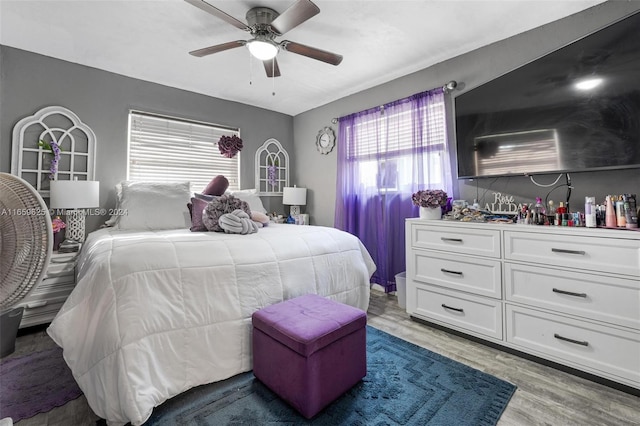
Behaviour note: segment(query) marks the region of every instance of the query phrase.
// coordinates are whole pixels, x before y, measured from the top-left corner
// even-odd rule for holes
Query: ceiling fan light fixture
[[[246,44],[251,54],[258,59],[262,61],[273,59],[277,54],[279,49],[275,43],[271,41],[267,41],[258,39],[250,40]]]

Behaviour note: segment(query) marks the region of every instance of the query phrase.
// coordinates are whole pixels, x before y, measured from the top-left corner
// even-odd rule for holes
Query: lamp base
[[[67,222],[66,234],[67,240],[72,240],[76,242],[80,243],[84,242],[85,238],[85,215],[83,210],[69,210],[65,211]]]
[[[300,214],[301,212],[301,210],[300,206],[292,205],[290,208],[290,216],[294,217],[294,218]]]

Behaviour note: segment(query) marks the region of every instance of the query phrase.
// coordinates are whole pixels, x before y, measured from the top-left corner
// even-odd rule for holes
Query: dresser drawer
[[[438,288],[431,286],[417,285],[414,296],[416,300],[416,307],[415,314],[427,319],[431,319],[494,338],[502,339],[502,307],[499,301],[467,294]]]
[[[71,262],[63,263],[53,263],[53,262],[48,265],[46,273],[44,278],[65,277],[73,277],[75,273],[75,263]]]
[[[559,234],[541,234],[521,232],[504,231],[505,245],[505,259],[549,265],[628,275],[636,279],[640,278],[640,240],[571,236]]]
[[[499,260],[463,256],[419,250],[413,251],[415,270],[415,281],[436,285],[451,289],[466,291],[481,295],[500,299],[502,294],[501,287],[501,264]]]
[[[431,249],[461,254],[478,255],[496,258],[500,258],[501,254],[500,243],[500,230],[453,227],[428,225],[421,223],[412,223],[411,234],[411,244],[413,248]]]
[[[640,333],[596,324],[506,304],[507,334],[506,338],[508,342],[523,348],[527,352],[536,353],[565,361],[570,365],[586,367],[615,376],[640,385]]]
[[[32,301],[27,303],[22,302],[17,306],[24,306],[24,310],[23,317],[20,324],[20,328],[36,325],[48,323],[52,321],[65,302],[67,295],[60,297],[56,297],[36,302]]]
[[[640,329],[640,280],[625,279],[607,276],[566,271],[505,262],[505,296],[506,300],[553,310],[563,314],[570,314],[618,325]]]
[[[71,293],[75,285],[73,282],[63,285],[59,285],[52,289],[47,289],[47,291],[35,291],[31,293],[20,302],[20,305],[24,306],[27,310],[27,305],[36,306],[44,304],[44,301],[51,301],[60,300],[64,301]],[[37,290],[41,287],[39,286]]]

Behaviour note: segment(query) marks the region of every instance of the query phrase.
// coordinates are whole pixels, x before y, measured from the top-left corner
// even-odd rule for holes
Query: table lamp
[[[295,186],[293,187],[283,187],[283,205],[290,205],[290,216],[295,217],[301,213],[300,206],[302,205],[306,205],[307,188],[299,188]]]
[[[50,182],[50,209],[65,209],[66,221],[67,223],[65,245],[72,244],[80,245],[85,239],[85,212],[81,209],[90,208],[94,208],[99,206],[99,181],[62,180],[54,180]]]

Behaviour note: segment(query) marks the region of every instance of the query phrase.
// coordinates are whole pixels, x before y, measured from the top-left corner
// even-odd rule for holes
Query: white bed
[[[140,424],[147,420],[155,406],[176,395],[195,386],[225,379],[252,368],[251,333],[251,314],[262,307],[304,294],[315,293],[366,310],[369,302],[369,279],[376,268],[366,249],[355,236],[332,228],[271,224],[254,234],[244,235],[182,230],[154,231],[130,231],[103,229],[90,234],[80,255],[77,286],[49,328],[48,333],[64,350],[64,357],[94,412],[112,424]]]

